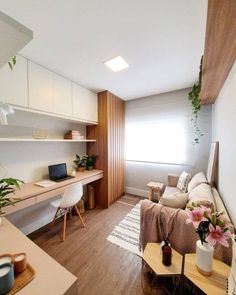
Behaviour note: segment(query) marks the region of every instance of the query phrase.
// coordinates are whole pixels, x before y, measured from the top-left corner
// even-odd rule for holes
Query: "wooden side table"
[[[142,278],[144,275],[145,267],[153,272],[153,277],[151,281],[150,286],[151,291],[148,292],[144,290],[145,293],[148,294],[153,293],[153,289],[164,289],[164,293],[165,292],[169,294],[174,294],[177,286],[178,286],[181,278],[182,268],[183,256],[181,255],[172,248],[172,265],[168,266],[163,265],[162,260],[161,251],[161,247],[159,243],[148,243],[144,251],[143,255]]]
[[[230,267],[221,261],[220,261],[216,259],[213,260],[213,271],[212,275],[208,276],[203,275],[199,273],[197,269],[195,264],[196,258],[196,254],[186,254],[185,257],[184,269],[184,273],[185,277],[189,279],[192,283],[200,289],[206,294],[213,295],[225,295],[227,290],[227,279],[230,271]],[[194,294],[196,293],[191,293]]]
[[[164,190],[164,185],[165,187],[164,183],[154,182],[149,182],[147,185],[148,189],[149,187],[148,199],[152,201],[156,200],[154,197],[155,192],[157,194],[157,201],[159,201]]]

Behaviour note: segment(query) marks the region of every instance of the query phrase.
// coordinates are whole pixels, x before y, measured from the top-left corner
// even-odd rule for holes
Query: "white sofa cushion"
[[[188,185],[188,192],[190,192],[196,187],[200,184],[203,183],[208,183],[206,177],[203,172],[198,172],[200,173],[195,174],[190,181]]]
[[[191,178],[191,175],[185,171],[183,171],[180,176],[177,184],[177,188],[181,190],[183,192],[187,192],[187,190],[188,184]]]
[[[212,192],[211,187],[209,184],[203,183],[194,188],[189,194],[189,200],[187,206],[188,207],[192,205],[192,201],[193,202],[197,205],[200,205],[212,208],[215,208],[215,205],[213,196]]]
[[[167,196],[165,195],[169,196],[167,195],[172,195],[176,193],[181,193],[181,189],[180,191],[177,187],[173,187],[167,186],[165,188],[165,192],[164,190],[163,196]]]
[[[160,204],[164,205],[165,206],[173,208],[177,208],[184,209],[188,200],[188,193],[177,192],[171,195],[163,195],[160,200]]]

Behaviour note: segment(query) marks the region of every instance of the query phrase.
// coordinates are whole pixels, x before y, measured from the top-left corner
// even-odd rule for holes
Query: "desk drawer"
[[[37,196],[36,197],[36,203],[39,203],[52,198],[56,196],[58,196],[62,195],[65,190],[68,186],[65,186],[63,187],[49,191],[44,193]]]
[[[10,214],[12,213],[23,209],[36,204],[36,198],[34,197],[30,198],[29,198],[21,201],[17,203],[13,206],[8,206],[4,208],[3,207],[3,212],[5,212],[5,215]]]

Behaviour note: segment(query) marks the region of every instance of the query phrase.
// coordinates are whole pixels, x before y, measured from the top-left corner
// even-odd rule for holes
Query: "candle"
[[[25,258],[25,254],[21,254],[17,256],[15,256],[15,260],[14,258],[15,262],[17,262],[21,261]]]
[[[26,269],[27,265],[26,254],[24,253],[19,253],[14,255],[14,270],[16,274],[23,272]]]
[[[0,265],[7,263],[11,263],[12,261],[12,257],[7,255],[4,255],[0,257]]]
[[[5,275],[10,271],[11,267],[8,265],[5,266],[1,268],[0,269],[0,277],[6,276]]]
[[[7,263],[0,265],[0,294],[4,294],[8,292],[13,288],[14,284],[14,277],[13,264],[11,263]]]

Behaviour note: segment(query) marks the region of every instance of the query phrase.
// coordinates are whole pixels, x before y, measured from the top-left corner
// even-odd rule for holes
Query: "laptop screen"
[[[67,172],[66,163],[64,163],[60,164],[52,165],[48,166],[49,172],[49,179],[52,180],[56,180],[67,177]]]

